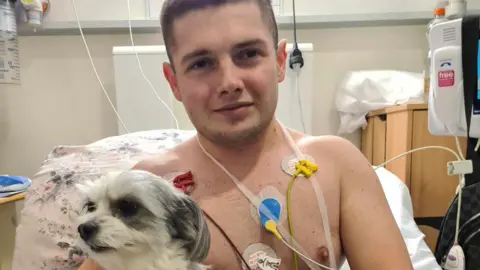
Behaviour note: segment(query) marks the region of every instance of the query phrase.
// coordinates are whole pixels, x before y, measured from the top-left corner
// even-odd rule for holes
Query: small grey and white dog
[[[105,178],[83,184],[77,184],[78,188],[86,198],[84,209],[79,217],[78,230],[79,235],[78,246],[87,253],[95,261],[106,270],[196,270],[211,269],[201,263],[207,256],[210,246],[210,234],[200,208],[190,197],[174,187],[172,183],[146,171],[133,170],[119,173],[110,173]]]

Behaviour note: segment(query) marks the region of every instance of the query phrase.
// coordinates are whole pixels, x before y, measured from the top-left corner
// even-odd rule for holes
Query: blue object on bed
[[[1,175],[0,176],[0,198],[3,197],[17,193],[25,191],[31,184],[31,180],[29,178],[21,176]]]

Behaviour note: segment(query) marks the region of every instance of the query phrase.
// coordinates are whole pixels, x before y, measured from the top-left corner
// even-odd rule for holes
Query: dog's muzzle
[[[78,231],[80,235],[81,238],[86,242],[88,242],[92,240],[97,234],[99,230],[99,226],[96,222],[92,221],[88,221],[78,226]]]

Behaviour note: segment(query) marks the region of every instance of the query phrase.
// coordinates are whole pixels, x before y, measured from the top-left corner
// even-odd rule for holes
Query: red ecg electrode
[[[193,175],[191,171],[188,171],[187,173],[176,176],[172,181],[175,187],[182,190],[185,194],[190,195],[193,190],[195,186],[195,183],[193,179]]]

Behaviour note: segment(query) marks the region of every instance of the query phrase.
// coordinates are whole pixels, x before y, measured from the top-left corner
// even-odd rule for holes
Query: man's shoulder
[[[306,136],[301,138],[298,143],[302,148],[312,150],[310,151],[329,154],[347,155],[352,154],[359,152],[359,148],[350,141],[342,137],[337,136],[333,135],[325,135],[323,136]]]
[[[181,162],[187,158],[181,153],[184,153],[187,146],[186,143],[182,143],[172,148],[164,149],[161,153],[147,158],[140,161],[132,167],[132,170],[141,170],[148,171],[155,174],[159,175],[163,175],[169,172],[173,167],[177,167]]]
[[[176,153],[170,149],[168,149],[156,155],[142,160],[135,164],[132,168],[132,170],[142,170],[151,172],[158,175],[162,175],[164,170],[171,164],[175,162],[176,158]]]
[[[330,135],[331,136],[318,136],[306,137],[302,143],[302,148],[304,149],[314,157],[322,157],[332,161],[332,165],[338,168],[341,174],[365,175],[370,175],[372,172],[372,166],[368,160],[358,147],[350,141],[342,137]],[[346,177],[349,178],[356,178],[354,177]]]
[[[363,164],[370,164],[358,146],[357,146],[350,141],[342,137],[331,135],[324,136],[310,136],[302,138],[301,140],[297,142],[298,144],[304,152],[309,154],[315,158],[331,160],[333,166],[334,165],[341,170],[348,168],[355,168]]]

